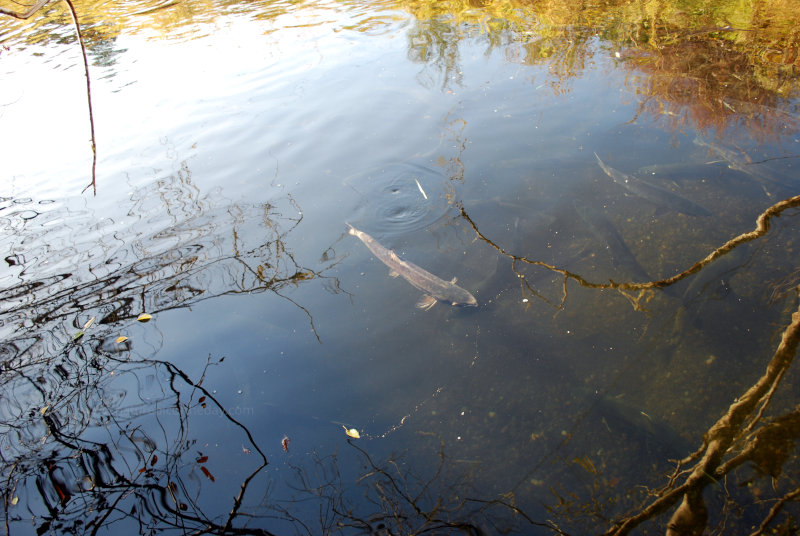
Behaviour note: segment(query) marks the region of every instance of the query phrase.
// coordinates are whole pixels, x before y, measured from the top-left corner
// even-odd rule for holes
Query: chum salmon
[[[594,153],[599,166],[614,182],[624,187],[633,194],[646,200],[658,206],[693,216],[709,216],[712,214],[707,209],[685,198],[666,189],[615,169],[604,163],[596,153]]]
[[[424,292],[422,298],[417,302],[416,306],[421,309],[428,310],[436,304],[437,300],[445,302],[455,306],[477,306],[477,301],[471,293],[457,285],[455,276],[451,281],[446,281],[410,262],[402,259],[393,251],[385,247],[368,234],[355,228],[346,222],[350,234],[360,239],[374,255],[390,269],[390,276],[394,277],[401,276],[414,286]]]

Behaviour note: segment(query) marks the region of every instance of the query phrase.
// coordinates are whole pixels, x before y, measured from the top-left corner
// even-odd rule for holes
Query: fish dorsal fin
[[[455,284],[457,283],[457,277],[453,277],[451,281],[450,282],[450,283]]]
[[[389,276],[395,278],[399,276],[400,274],[396,271],[392,269],[389,273]]]
[[[437,300],[433,297],[425,293],[416,303],[416,307],[420,309],[427,310],[431,309],[435,305]]]

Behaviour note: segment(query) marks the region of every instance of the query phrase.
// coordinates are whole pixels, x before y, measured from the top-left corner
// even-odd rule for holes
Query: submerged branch
[[[800,496],[800,488],[796,488],[777,501],[773,506],[767,516],[762,522],[757,530],[750,534],[752,536],[758,536],[762,535],[769,524],[788,502],[797,500]]]
[[[774,204],[759,215],[756,221],[756,227],[751,231],[743,233],[731,239],[710,253],[704,258],[685,270],[671,277],[642,283],[624,282],[620,283],[610,280],[606,283],[592,282],[577,274],[542,261],[533,260],[521,255],[510,253],[482,233],[475,222],[471,219],[462,205],[460,209],[461,215],[470,225],[479,238],[494,248],[501,254],[513,260],[544,268],[563,275],[565,279],[565,296],[566,294],[566,280],[572,279],[585,288],[604,289],[614,289],[619,291],[634,290],[644,291],[648,289],[663,288],[674,284],[698,272],[706,266],[741,245],[764,235],[769,231],[771,218],[778,216],[787,209],[800,206],[800,194]],[[627,298],[638,302],[642,295],[635,298],[625,293]]]
[[[687,472],[685,481],[655,500],[640,512],[621,521],[604,534],[611,536],[621,536],[627,534],[638,525],[673,506],[682,498],[683,502],[670,519],[667,534],[701,534],[705,526],[706,514],[702,499],[702,491],[708,484],[722,479],[731,470],[745,461],[757,461],[764,455],[760,445],[770,443],[765,439],[778,427],[796,427],[795,412],[780,418],[754,432],[740,454],[724,464],[723,459],[731,453],[746,421],[764,399],[772,393],[793,361],[800,344],[800,307],[792,316],[792,320],[783,333],[781,341],[761,378],[730,406],[728,410],[705,434],[700,458]],[[779,504],[793,499],[789,493]]]

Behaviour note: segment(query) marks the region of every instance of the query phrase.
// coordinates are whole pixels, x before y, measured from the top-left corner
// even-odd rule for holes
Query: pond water
[[[606,4],[425,1],[91,2],[75,2],[88,60],[89,99],[82,52],[66,3],[49,3],[25,21],[0,20],[2,107],[0,330],[3,512],[8,533],[451,534],[663,533],[686,490],[669,495],[689,472],[671,478],[679,460],[702,448],[711,428],[763,375],[798,304],[800,110],[796,13],[779,2],[631,2]],[[687,518],[695,530],[731,534],[798,529],[797,373],[788,360],[759,409],[750,412],[687,500],[705,513]],[[441,299],[454,283],[474,295],[478,306],[453,306],[444,299],[427,311],[417,307],[425,272],[436,275]],[[755,227],[758,215],[773,206],[768,232],[722,247]],[[382,256],[346,230],[348,223],[400,257]],[[712,263],[694,266],[717,249]]]

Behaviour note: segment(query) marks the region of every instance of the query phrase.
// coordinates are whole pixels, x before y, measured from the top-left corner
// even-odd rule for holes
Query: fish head
[[[475,297],[470,293],[465,291],[463,296],[460,297],[459,300],[454,300],[451,302],[453,306],[462,306],[477,307],[478,303]]]

